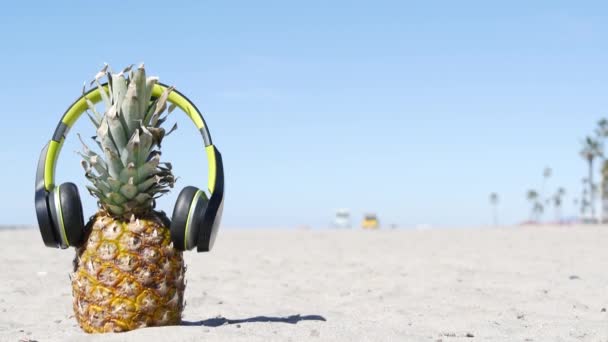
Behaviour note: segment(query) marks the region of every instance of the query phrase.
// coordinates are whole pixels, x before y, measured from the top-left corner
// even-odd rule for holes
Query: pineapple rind
[[[185,270],[182,253],[172,248],[169,229],[163,225],[163,220],[155,213],[144,219],[135,219],[129,222],[115,219],[104,213],[100,213],[94,219],[89,237],[84,245],[78,250],[72,279],[73,305],[75,316],[81,328],[87,333],[114,332],[125,331],[147,326],[175,325],[181,322],[185,284],[184,279]]]

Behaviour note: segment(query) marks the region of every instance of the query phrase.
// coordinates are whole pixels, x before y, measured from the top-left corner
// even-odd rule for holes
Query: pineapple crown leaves
[[[163,139],[177,129],[175,124],[168,132],[161,126],[166,120],[168,115],[175,109],[174,105],[167,106],[168,97],[173,87],[166,88],[158,98],[152,98],[152,89],[159,79],[155,77],[146,77],[144,64],[134,70],[132,64],[118,73],[113,73],[106,63],[89,84],[98,87],[104,106],[104,113],[99,113],[93,102],[84,95],[88,106],[87,115],[96,129],[96,135],[92,137],[102,153],[98,153],[89,148],[79,135],[84,150],[79,153],[82,158],[81,164],[85,171],[85,176],[93,185],[87,187],[92,196],[98,197],[99,205],[109,213],[127,218],[133,215],[143,215],[153,208],[155,199],[168,192],[174,185],[176,179],[172,173],[171,163],[160,163],[160,149]],[[107,79],[107,89],[103,87],[101,81]],[[86,86],[82,88],[85,95]]]

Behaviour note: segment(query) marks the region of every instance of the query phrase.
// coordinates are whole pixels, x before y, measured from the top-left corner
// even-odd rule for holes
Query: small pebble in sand
[[[602,308],[601,311],[601,312],[605,312],[608,310],[606,308]]]
[[[474,336],[474,334],[469,332],[469,333],[466,334],[466,337],[471,338],[475,337]]]
[[[575,280],[580,279],[580,277],[576,275],[570,275],[569,278],[571,280]]]
[[[517,317],[517,319],[522,319],[526,316],[523,314],[518,314]]]
[[[236,324],[236,328],[241,328],[241,325],[240,324]]]

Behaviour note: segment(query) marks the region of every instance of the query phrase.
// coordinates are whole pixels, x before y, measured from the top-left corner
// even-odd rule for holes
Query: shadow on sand
[[[298,315],[293,315],[286,317],[277,317],[259,316],[241,319],[228,319],[220,316],[220,317],[197,321],[182,321],[182,326],[195,326],[218,327],[224,325],[236,324],[251,323],[281,323],[296,324],[301,321],[326,321],[325,317],[318,315],[308,315],[304,316]]]

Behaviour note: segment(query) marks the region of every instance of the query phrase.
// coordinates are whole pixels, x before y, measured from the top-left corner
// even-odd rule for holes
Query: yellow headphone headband
[[[88,108],[85,97],[94,103],[101,102],[101,96],[100,91],[97,87],[82,96],[71,105],[63,116],[52,139],[49,144],[44,164],[44,187],[46,191],[52,190],[54,186],[55,168],[57,160],[67,132],[78,119]],[[209,167],[208,187],[210,192],[214,193],[217,174],[217,169],[216,150],[202,116],[194,104],[183,95],[176,90],[172,90],[168,97],[168,101],[176,105],[189,117],[199,130],[203,136]],[[160,97],[163,92],[169,87],[161,83],[153,86],[152,97]],[[106,90],[108,85],[102,85]]]

